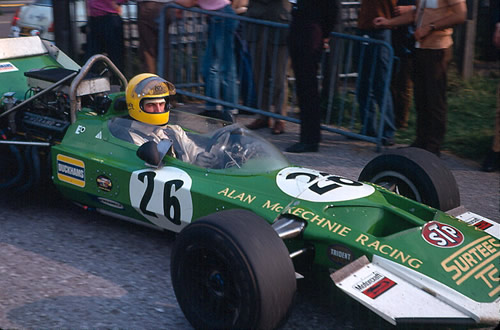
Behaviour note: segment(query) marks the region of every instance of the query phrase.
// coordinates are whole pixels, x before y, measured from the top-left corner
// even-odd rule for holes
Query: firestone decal
[[[277,185],[283,192],[292,197],[314,202],[335,202],[352,200],[362,198],[371,195],[375,190],[372,186],[315,170],[304,168],[290,167],[284,169],[279,172],[276,178]]]
[[[464,236],[459,230],[452,226],[447,224],[440,223],[436,221],[432,221],[425,224],[422,230],[422,236],[426,242],[432,245],[443,248],[451,248],[459,246],[464,240]]]
[[[172,167],[165,167],[156,170],[146,169],[133,172],[130,179],[130,198],[132,206],[149,221],[158,226],[165,229],[178,232],[186,225],[191,222],[193,214],[193,206],[191,193],[192,181],[191,177],[185,172],[179,169]]]

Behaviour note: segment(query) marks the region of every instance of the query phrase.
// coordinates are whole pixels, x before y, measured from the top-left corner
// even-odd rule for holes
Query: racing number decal
[[[157,170],[144,170],[133,172],[130,181],[130,197],[132,205],[135,209],[151,222],[163,228],[174,231],[181,231],[183,222],[185,224],[190,223],[192,216],[192,200],[190,191],[192,183],[191,179],[187,173],[176,168],[167,167]]]
[[[344,201],[356,199],[368,196],[376,190],[373,187],[362,183],[326,173],[306,168],[297,168],[292,167],[283,169],[279,172],[276,178],[276,182],[279,188],[285,193],[293,197],[315,202],[327,202]]]

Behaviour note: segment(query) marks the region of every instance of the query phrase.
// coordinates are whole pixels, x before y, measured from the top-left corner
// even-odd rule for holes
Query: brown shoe
[[[258,118],[248,125],[247,124],[247,128],[253,130],[262,128],[266,128],[270,126],[270,122],[269,118]]]
[[[274,126],[272,130],[272,134],[276,135],[284,133],[284,129],[285,127],[284,122],[280,120],[276,120]]]

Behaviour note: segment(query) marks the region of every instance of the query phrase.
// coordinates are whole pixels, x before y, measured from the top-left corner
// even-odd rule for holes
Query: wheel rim
[[[418,202],[423,202],[420,194],[417,188],[409,178],[397,172],[393,171],[383,171],[374,176],[370,181],[371,182],[381,186],[399,195],[409,198]]]
[[[231,268],[231,264],[224,254],[216,250],[205,247],[195,246],[190,246],[184,260],[183,270],[181,274],[184,283],[186,283],[185,289],[193,292],[192,298],[189,303],[194,305],[197,311],[198,317],[205,320],[206,324],[213,324],[215,328],[222,328],[231,327],[235,323],[239,316],[241,307],[240,294],[241,290]]]

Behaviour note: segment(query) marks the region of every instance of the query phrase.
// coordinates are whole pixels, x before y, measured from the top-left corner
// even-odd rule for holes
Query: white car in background
[[[52,0],[36,0],[17,9],[11,24],[11,30],[9,37],[29,36],[36,35],[45,40],[55,42],[54,29],[54,25],[52,5]],[[71,23],[76,34],[75,43],[75,47],[79,53],[83,53],[86,40],[85,27],[87,23],[87,18],[85,4],[85,0],[75,0],[70,3]],[[137,22],[137,13],[135,1],[131,1],[122,7],[122,17],[125,22]],[[125,28],[125,39],[137,40],[137,29],[128,29],[128,24],[124,24]],[[132,32],[131,36],[128,31]]]

